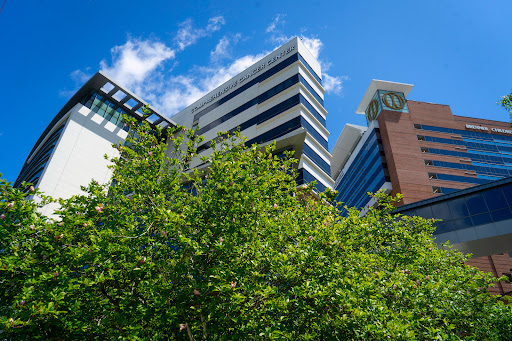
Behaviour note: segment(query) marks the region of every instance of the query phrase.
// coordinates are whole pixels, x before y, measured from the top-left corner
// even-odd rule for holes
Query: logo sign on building
[[[408,112],[407,104],[403,93],[381,90],[377,90],[365,111],[367,120],[368,123],[376,119],[382,110],[396,111],[403,112]]]
[[[382,100],[385,105],[389,108],[394,110],[398,110],[403,109],[405,104],[405,100],[399,94],[392,92],[387,92],[382,96]]]
[[[368,122],[375,120],[380,112],[380,110],[379,103],[377,99],[372,99],[366,111],[366,115]]]

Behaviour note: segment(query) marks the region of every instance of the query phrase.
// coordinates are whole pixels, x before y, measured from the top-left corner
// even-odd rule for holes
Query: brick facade
[[[440,173],[470,177],[477,177],[470,172],[462,169],[441,168],[426,165],[424,160],[435,160],[471,164],[471,160],[450,156],[436,155],[422,152],[420,147],[438,148],[448,150],[461,151],[465,150],[455,145],[442,144],[418,140],[418,135],[426,135],[436,137],[454,139],[463,139],[460,135],[435,132],[431,131],[426,132],[415,128],[414,124],[425,125],[471,131],[483,131],[466,128],[466,124],[489,127],[489,133],[492,128],[511,129],[509,123],[453,115],[449,106],[408,100],[409,113],[405,113],[383,110],[377,118],[379,125],[385,157],[392,186],[391,195],[401,193],[404,197],[398,205],[408,204],[440,195],[433,192],[433,186],[462,189],[474,186],[469,183],[436,180],[429,178],[429,173]],[[467,262],[483,271],[492,273],[496,278],[512,273],[512,259],[507,253],[483,257],[474,258]],[[495,294],[503,294],[512,293],[512,285],[508,283],[499,283],[490,291]],[[496,132],[492,134],[501,134]]]

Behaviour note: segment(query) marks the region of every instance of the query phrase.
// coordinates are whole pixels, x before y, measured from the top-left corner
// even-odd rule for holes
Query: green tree
[[[512,93],[509,94],[504,96],[503,96],[499,102],[497,103],[500,105],[508,111],[511,119],[512,121]]]
[[[274,147],[244,147],[238,134],[221,139],[213,148],[213,154],[202,160],[210,166],[205,170],[186,170],[200,139],[193,131],[180,127],[163,132],[141,125],[126,145],[118,145],[121,157],[112,160],[114,173],[111,183],[103,185],[94,182],[84,188],[85,194],[60,201],[59,219],[50,219],[38,213],[38,208],[53,200],[30,188],[26,193],[2,179],[0,199],[0,320],[5,340],[83,340],[254,339],[345,340],[362,339],[424,340],[441,339],[498,340],[511,338],[512,309],[486,291],[495,279],[465,264],[466,257],[454,251],[437,248],[432,239],[431,221],[413,217],[391,215],[390,199],[378,194],[381,208],[371,210],[364,217],[354,208],[346,218],[340,218],[329,193],[315,194],[311,185],[296,187],[294,161],[287,153],[283,158],[273,155]],[[43,197],[42,203],[25,199],[29,195]]]

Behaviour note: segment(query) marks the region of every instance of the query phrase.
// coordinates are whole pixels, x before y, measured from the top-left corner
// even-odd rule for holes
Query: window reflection
[[[442,219],[442,221],[435,223],[436,227],[434,234],[439,234],[475,226],[479,226],[495,222],[496,223],[512,219],[512,185],[509,185],[501,187],[488,189],[481,192],[447,200],[433,204],[400,212],[405,215],[414,216],[420,216],[427,219]]]

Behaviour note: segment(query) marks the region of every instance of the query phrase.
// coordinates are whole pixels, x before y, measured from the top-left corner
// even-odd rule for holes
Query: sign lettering
[[[282,58],[295,50],[295,46],[293,45],[291,46],[272,57],[267,61],[256,67],[251,71],[245,75],[241,76],[238,80],[236,80],[231,84],[214,94],[194,107],[191,111],[193,113],[197,110],[221,96],[227,92],[235,88],[242,83],[254,75],[260,72],[270,65],[276,62],[281,60]]]
[[[464,125],[467,129],[471,129],[485,131],[489,131],[489,128],[484,126],[479,126],[468,124]],[[499,128],[494,128],[494,127],[490,129],[490,131],[498,133],[512,134],[512,130]]]

